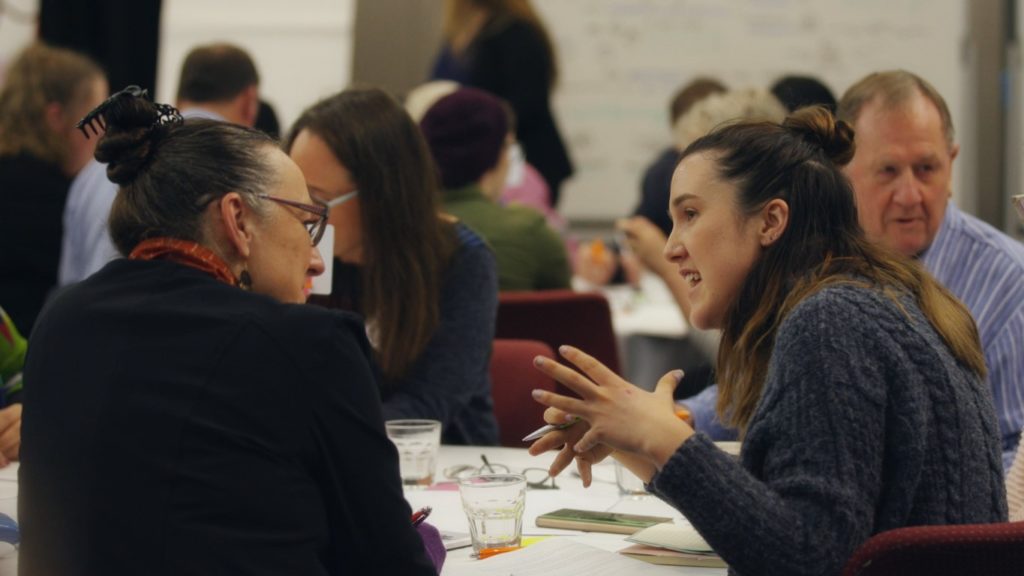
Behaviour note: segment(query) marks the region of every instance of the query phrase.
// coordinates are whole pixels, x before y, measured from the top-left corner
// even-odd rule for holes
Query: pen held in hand
[[[521,441],[525,442],[532,441],[541,438],[549,432],[556,430],[562,430],[570,427],[580,421],[580,417],[575,417],[573,420],[559,425],[553,425],[549,424],[541,427],[524,437]]]
[[[542,427],[529,434],[522,439],[523,443],[539,439],[551,431],[559,430],[563,430],[572,426],[582,419],[579,417],[574,417],[572,420],[563,424],[555,425],[549,424]],[[675,413],[676,417],[692,425],[692,416],[689,410],[683,406],[680,405],[676,407]]]

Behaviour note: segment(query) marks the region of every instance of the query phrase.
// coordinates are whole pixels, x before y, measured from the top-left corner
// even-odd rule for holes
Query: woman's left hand
[[[580,395],[581,400],[541,390],[534,390],[533,397],[540,403],[580,417],[591,427],[572,448],[578,453],[585,452],[602,443],[616,449],[641,455],[649,459],[660,469],[683,441],[693,434],[692,428],[676,417],[673,392],[683,373],[678,370],[671,372],[661,378],[653,392],[647,392],[624,380],[592,357],[571,346],[559,347],[560,355],[579,368],[583,374],[552,360],[537,356],[534,366]]]

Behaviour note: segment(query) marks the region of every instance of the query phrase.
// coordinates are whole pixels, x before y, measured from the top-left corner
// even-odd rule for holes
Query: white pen
[[[521,441],[525,442],[532,441],[541,438],[549,432],[556,430],[563,430],[577,423],[580,419],[579,417],[575,417],[574,419],[563,424],[555,425],[549,424],[541,427],[524,437]]]

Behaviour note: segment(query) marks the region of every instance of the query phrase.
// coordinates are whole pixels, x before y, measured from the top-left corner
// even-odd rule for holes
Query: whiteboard
[[[640,178],[646,165],[671,142],[668,124],[668,102],[676,89],[698,75],[715,76],[734,88],[769,85],[775,78],[788,73],[814,74],[827,83],[838,96],[853,82],[875,70],[905,68],[929,80],[948,101],[963,151],[956,162],[956,182],[974,182],[971,157],[973,130],[968,124],[970,65],[968,45],[968,6],[966,0],[538,0],[533,3],[551,32],[558,52],[561,75],[553,100],[554,110],[576,166],[576,175],[564,185],[560,210],[573,220],[607,220],[631,213],[638,199]],[[955,197],[968,187],[955,184]]]

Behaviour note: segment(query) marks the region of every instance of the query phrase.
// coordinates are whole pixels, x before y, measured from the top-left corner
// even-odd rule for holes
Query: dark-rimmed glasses
[[[304,221],[303,223],[310,236],[312,245],[316,246],[322,238],[325,230],[329,213],[329,207],[323,203],[309,204],[294,201],[266,194],[259,194],[257,197],[300,209],[318,216],[317,220],[313,221]]]

